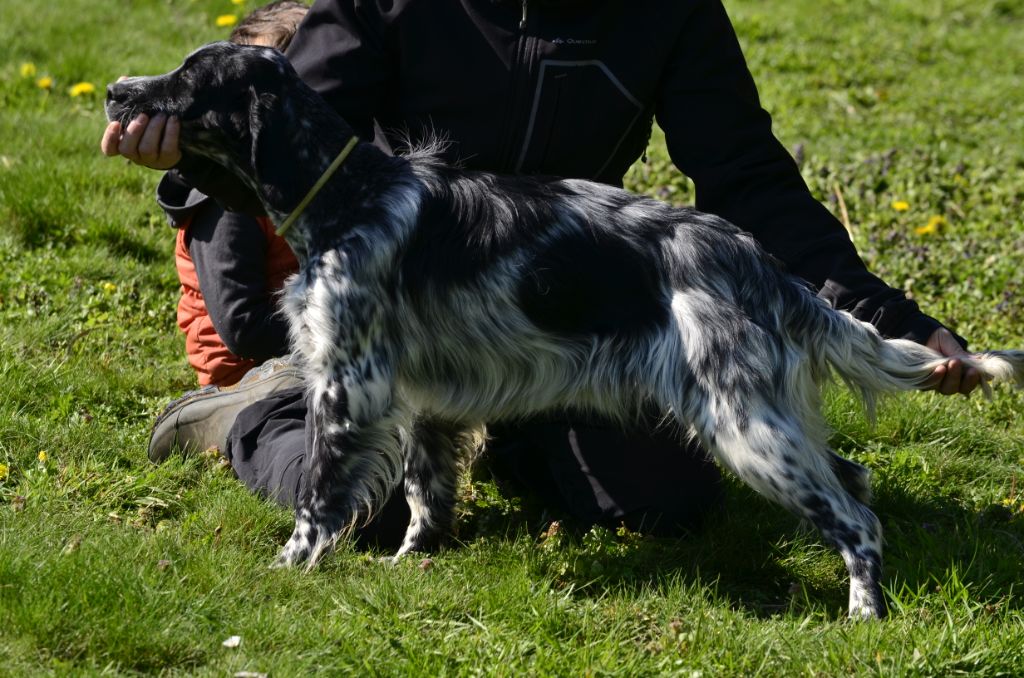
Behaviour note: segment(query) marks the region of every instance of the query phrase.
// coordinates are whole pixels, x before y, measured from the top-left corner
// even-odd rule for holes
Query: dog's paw
[[[294,567],[310,560],[315,545],[313,538],[318,532],[306,521],[298,521],[291,536],[271,565],[271,569],[276,569]]]
[[[275,560],[271,563],[270,568],[275,569],[290,568],[298,565],[308,560],[311,550],[308,545],[295,544],[294,540],[290,540],[281,551]]]
[[[880,608],[872,606],[863,606],[855,608],[850,608],[848,615],[849,619],[856,621],[867,621],[882,620],[887,617],[887,612],[884,606]]]
[[[851,586],[848,614],[851,620],[880,620],[887,617],[887,609],[881,587],[874,583],[863,585],[853,582]]]

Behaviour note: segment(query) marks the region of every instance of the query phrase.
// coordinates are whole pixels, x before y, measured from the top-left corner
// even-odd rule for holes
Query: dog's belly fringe
[[[400,395],[412,408],[451,420],[474,424],[499,419],[515,419],[562,408],[587,411],[625,421],[635,415],[652,394],[639,390],[638,370],[654,369],[654,359],[646,360],[647,365],[624,366],[613,356],[632,349],[615,340],[560,342],[550,337],[546,342],[522,343],[515,352],[497,352],[463,344],[462,351],[435,349],[421,360],[404,360],[399,369],[396,383]],[[634,343],[659,344],[665,338],[651,336],[646,341],[633,339]],[[533,350],[523,351],[521,346],[532,346]]]

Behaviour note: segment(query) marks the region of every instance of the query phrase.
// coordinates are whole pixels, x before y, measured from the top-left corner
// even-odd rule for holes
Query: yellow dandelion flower
[[[916,228],[915,233],[919,235],[929,235],[937,233],[941,227],[947,225],[947,221],[942,215],[934,215],[929,220],[926,225]]]
[[[899,212],[907,211],[910,206],[908,202],[901,200],[896,200],[891,203],[892,209]]]
[[[36,86],[41,89],[45,89],[47,90],[52,88],[54,81],[51,76],[44,76],[36,80]]]
[[[68,91],[71,97],[77,97],[85,95],[90,95],[94,93],[96,88],[92,83],[86,82],[79,82],[72,86]]]
[[[48,458],[48,453],[44,450],[42,450],[38,452],[37,458],[40,463],[44,463],[46,462]]]
[[[108,281],[102,284],[102,288],[105,293],[110,294],[117,290],[117,285]]]
[[[217,17],[215,22],[217,27],[229,27],[235,25],[237,22],[237,16],[233,14],[225,14]]]
[[[1001,500],[1001,504],[1004,506],[1009,507],[1014,505],[1016,501],[1012,498],[1007,497]]]
[[[20,65],[20,75],[24,78],[33,78],[36,74],[37,70],[35,64],[30,62],[25,62]]]
[[[9,475],[9,470],[8,465],[0,464],[0,481],[5,480]]]
[[[240,5],[244,4],[246,0],[231,0],[232,4],[236,5]]]

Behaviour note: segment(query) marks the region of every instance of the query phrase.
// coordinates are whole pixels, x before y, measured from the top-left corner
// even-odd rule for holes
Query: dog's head
[[[150,116],[161,113],[177,117],[181,123],[180,147],[184,155],[194,154],[207,157],[254,183],[256,170],[256,145],[261,129],[269,124],[269,112],[280,110],[279,105],[300,82],[293,69],[281,53],[273,49],[216,42],[192,52],[177,69],[163,75],[127,78],[107,86],[106,112],[109,120],[122,122],[123,127],[136,116],[144,113]]]

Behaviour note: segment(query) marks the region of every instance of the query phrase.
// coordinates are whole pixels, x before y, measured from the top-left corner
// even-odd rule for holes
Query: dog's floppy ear
[[[280,148],[287,136],[285,126],[285,117],[280,108],[281,102],[277,95],[265,92],[257,92],[254,87],[250,87],[249,126],[251,141],[251,164],[254,182],[264,191],[275,191],[274,187],[280,185],[278,176],[270,176],[275,170],[281,170],[279,166],[282,158],[288,157],[286,150]]]
[[[274,108],[277,98],[274,94],[257,92],[255,87],[249,86],[249,128],[251,139],[251,163],[254,170],[258,170],[258,158],[263,134],[274,122],[268,118],[274,117]]]

